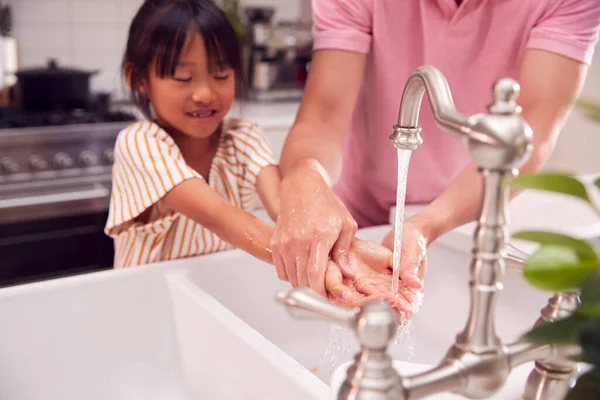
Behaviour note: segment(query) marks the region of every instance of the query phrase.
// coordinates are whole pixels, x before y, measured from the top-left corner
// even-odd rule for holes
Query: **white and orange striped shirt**
[[[137,122],[120,132],[115,145],[112,190],[108,220],[105,229],[106,234],[112,237],[115,243],[115,268],[128,267],[193,256],[231,249],[232,245],[220,239],[217,235],[189,218],[166,207],[162,199],[173,188],[188,179],[204,179],[199,173],[187,165],[179,148],[169,134],[153,122]],[[238,119],[226,119],[224,123],[217,150],[211,165],[208,180],[210,187],[235,206],[250,211],[260,208],[261,204],[256,192],[256,179],[261,170],[267,166],[276,164],[271,147],[263,132],[256,124]],[[151,208],[148,222],[141,222],[135,219]]]

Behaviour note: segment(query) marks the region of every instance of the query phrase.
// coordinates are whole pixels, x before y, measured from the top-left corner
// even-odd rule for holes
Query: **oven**
[[[23,222],[7,223],[0,225],[0,287],[108,269],[112,266],[114,254],[112,240],[103,234],[103,228],[107,214],[103,212],[89,214]]]
[[[112,239],[104,234],[110,198],[114,142],[119,132],[132,121],[11,129],[0,129],[0,287],[26,283],[109,269],[113,266],[114,251]]]

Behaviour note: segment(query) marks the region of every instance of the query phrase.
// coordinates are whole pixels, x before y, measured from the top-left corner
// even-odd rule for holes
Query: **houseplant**
[[[523,272],[525,279],[534,286],[540,289],[553,292],[579,291],[581,303],[573,315],[558,321],[539,325],[524,335],[524,340],[539,344],[575,344],[581,346],[581,354],[575,360],[589,364],[591,368],[577,380],[576,384],[568,394],[567,399],[600,399],[600,250],[589,242],[560,233],[545,231],[522,231],[513,234],[513,238],[539,243],[539,247],[525,262]],[[508,183],[512,188],[542,190],[570,195],[585,202],[594,209],[600,219],[600,177],[592,182],[585,182],[570,174],[542,172],[534,174],[524,174],[512,179]],[[600,123],[600,105],[583,102],[578,104],[590,120]]]

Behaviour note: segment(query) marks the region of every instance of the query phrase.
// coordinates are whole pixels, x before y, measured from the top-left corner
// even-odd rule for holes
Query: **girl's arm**
[[[268,263],[273,264],[273,260],[270,248],[270,242],[273,230],[269,225],[247,212],[230,204],[218,194],[204,181],[200,179],[189,179],[174,187],[164,198],[165,204],[170,208],[190,218],[210,230],[229,243]]]
[[[251,214],[230,204],[210,188],[206,182],[200,179],[189,179],[172,189],[163,199],[167,206],[201,224],[215,233],[221,238],[252,255],[273,265],[273,258],[269,245],[274,229]],[[394,307],[406,312],[410,312],[410,299],[404,300],[390,293],[392,273],[382,274],[391,263],[391,252],[374,244],[355,240],[353,247],[357,250],[354,255],[355,260],[361,271],[359,289],[346,286],[342,274],[332,262],[327,271],[325,283],[325,296],[338,303],[348,306],[357,306],[372,298],[378,299],[382,296]],[[270,173],[278,173],[276,169],[264,175],[263,182],[268,181]]]
[[[279,196],[281,178],[280,176],[279,167],[275,165],[270,165],[262,170],[259,174],[257,179],[256,186],[257,191],[262,203],[270,218],[274,221],[276,221],[279,214],[280,207]]]

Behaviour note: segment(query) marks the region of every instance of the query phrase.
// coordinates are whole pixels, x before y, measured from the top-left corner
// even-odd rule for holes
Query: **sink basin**
[[[289,284],[278,280],[271,266],[237,250],[131,269],[109,271],[2,289],[0,297],[0,399],[23,400],[53,399],[70,400],[141,399],[145,400],[232,399],[328,399],[334,370],[338,374],[359,349],[353,333],[331,322],[293,319],[273,298],[280,289],[289,289]],[[436,365],[466,321],[469,303],[468,281],[470,260],[470,247],[455,245],[460,238],[454,232],[430,246],[424,298],[421,308],[407,326],[399,328],[395,343],[389,349],[392,357],[404,366],[402,373],[411,373],[407,366]],[[550,295],[530,287],[516,270],[507,270],[504,291],[498,299],[496,324],[499,335],[506,341],[515,340],[532,326]],[[359,237],[379,241],[391,227],[384,226],[359,231]],[[512,378],[520,391],[531,366],[525,366]]]
[[[189,280],[208,293],[266,338],[309,370],[313,370],[322,381],[329,383],[335,370],[343,364],[351,360],[358,349],[358,343],[353,333],[334,324],[323,321],[297,320],[288,315],[284,308],[273,301],[273,294],[282,289],[289,289],[289,285],[278,280],[271,266],[246,256],[236,251],[205,256],[202,260],[202,267],[189,269]],[[390,353],[395,360],[427,365],[436,365],[454,341],[455,335],[461,331],[467,318],[470,303],[468,285],[470,258],[470,247],[460,249],[443,244],[453,238],[448,237],[431,245],[428,254],[428,268],[423,303],[419,311],[406,327],[399,328],[395,343],[390,347]],[[509,342],[515,340],[533,325],[551,294],[530,287],[522,277],[520,271],[508,269],[504,283],[504,290],[497,302],[496,328],[501,338]],[[361,230],[358,235],[365,239],[380,240],[391,227],[386,226]],[[521,383],[525,381],[528,372],[521,375]]]
[[[14,400],[58,399],[63,400],[118,400],[265,399],[325,399],[329,394],[328,386],[188,280],[185,268],[161,266],[150,266],[128,270],[111,271],[3,289],[0,295],[0,398]]]

